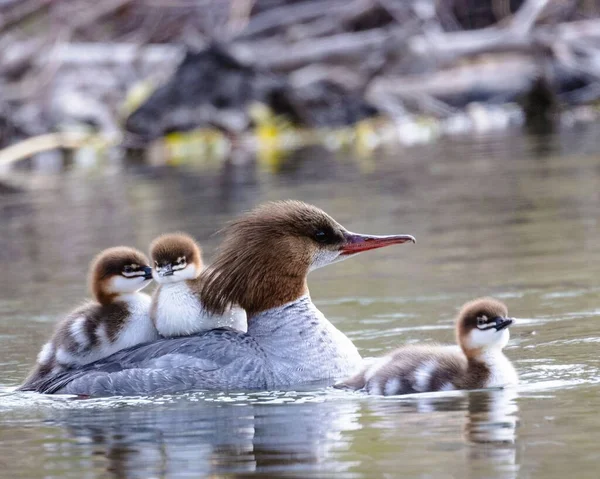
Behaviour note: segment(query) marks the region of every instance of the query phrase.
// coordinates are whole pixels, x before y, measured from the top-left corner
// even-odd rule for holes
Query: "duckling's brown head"
[[[508,311],[505,304],[493,298],[480,298],[464,304],[457,318],[457,341],[467,356],[473,356],[492,348],[497,348],[501,349],[505,347],[510,337],[508,329],[515,319],[508,317]]]
[[[370,236],[351,233],[326,213],[317,207],[297,201],[288,200],[263,204],[234,221],[224,230],[225,237],[214,263],[203,273],[202,301],[209,312],[221,313],[232,304],[237,304],[246,310],[249,316],[261,311],[285,304],[298,298],[307,292],[306,277],[309,272],[320,267],[345,259],[357,253],[390,245],[416,241],[409,235],[382,236]]]
[[[165,284],[194,279],[199,276],[203,266],[201,249],[194,239],[190,235],[183,233],[171,233],[160,236],[153,241],[150,247],[150,253],[153,266],[153,277],[158,283]]]
[[[139,250],[128,247],[121,246],[107,249],[98,254],[90,265],[90,287],[97,300],[103,304],[109,303],[121,294],[133,293],[142,289],[149,284],[152,279],[151,269],[147,257]]]

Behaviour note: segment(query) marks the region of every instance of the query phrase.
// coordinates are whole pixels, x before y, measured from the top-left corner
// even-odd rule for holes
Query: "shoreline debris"
[[[252,112],[259,103],[274,118],[284,117],[293,131],[357,128],[364,121],[384,117],[409,144],[421,118],[430,118],[446,134],[489,129],[524,123],[530,132],[550,130],[562,111],[589,104],[593,111],[600,99],[600,6],[593,2],[564,2],[557,0],[482,0],[437,2],[433,0],[202,0],[159,1],[113,0],[102,2],[79,0],[48,2],[44,0],[4,0],[0,6],[0,147],[28,138],[87,126],[101,135],[124,138],[123,145],[142,147],[168,134],[209,128],[221,132],[233,148],[248,143],[245,138],[262,127]],[[514,113],[501,120],[498,112],[503,109]],[[518,115],[513,112],[515,103],[521,106]]]

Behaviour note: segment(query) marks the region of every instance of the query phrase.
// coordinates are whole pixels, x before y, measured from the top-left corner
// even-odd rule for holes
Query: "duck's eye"
[[[177,259],[177,264],[182,264],[186,262],[185,257],[181,257]]]
[[[124,267],[123,270],[124,273],[132,273],[133,271],[133,267],[128,265]]]
[[[320,243],[324,243],[327,242],[328,238],[328,234],[324,231],[322,230],[317,230],[314,235],[315,240]]]
[[[477,317],[477,326],[485,326],[488,322],[488,318],[485,316],[479,316],[481,317]]]

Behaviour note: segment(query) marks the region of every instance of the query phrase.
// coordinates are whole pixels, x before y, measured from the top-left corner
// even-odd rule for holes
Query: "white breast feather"
[[[137,344],[148,342],[158,339],[158,333],[151,320],[149,315],[151,302],[150,296],[142,293],[135,293],[123,298],[127,304],[130,314],[128,319],[124,327],[120,332],[116,340],[112,345],[114,350],[110,354],[119,350],[130,347]]]
[[[227,311],[221,316],[207,314],[197,296],[185,282],[162,285],[158,294],[155,316],[155,324],[161,336],[169,337],[189,335],[202,331],[223,327],[229,327],[243,331],[247,330],[246,314],[243,310],[238,309]]]
[[[500,349],[495,349],[484,353],[483,358],[487,365],[490,371],[490,376],[485,386],[489,388],[494,387],[499,387],[516,385],[518,382],[518,376],[512,364]]]

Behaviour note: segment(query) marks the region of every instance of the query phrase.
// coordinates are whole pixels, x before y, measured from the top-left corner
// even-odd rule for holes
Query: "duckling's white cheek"
[[[498,335],[495,329],[491,329],[485,330],[474,329],[469,336],[468,341],[468,347],[474,349],[489,346],[495,343],[498,339]]]
[[[347,259],[350,255],[341,256],[339,251],[319,250],[314,256],[311,264],[309,270],[309,272],[324,266]]]
[[[110,281],[109,286],[111,293],[129,293],[138,291],[142,288],[149,284],[149,280],[145,280],[143,276],[139,276],[128,278],[121,276],[116,276]]]
[[[197,269],[194,264],[188,264],[184,269],[174,271],[173,277],[178,281],[190,280],[195,279],[198,275]]]

